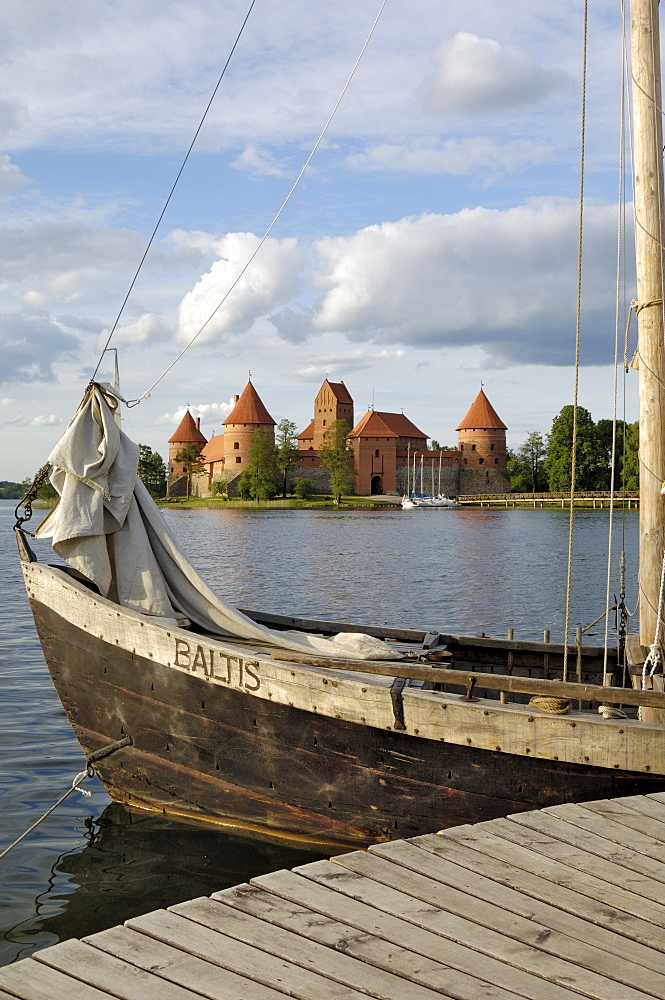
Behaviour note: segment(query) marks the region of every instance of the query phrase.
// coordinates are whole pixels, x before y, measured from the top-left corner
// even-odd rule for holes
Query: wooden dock
[[[378,846],[261,877],[220,892],[131,919],[122,926],[44,949],[30,958],[0,970],[0,1000],[110,1000],[196,1000],[283,1000],[284,996],[312,1000],[434,1000],[441,997],[464,1000],[636,1000],[665,997],[665,792],[652,795],[554,807]]]

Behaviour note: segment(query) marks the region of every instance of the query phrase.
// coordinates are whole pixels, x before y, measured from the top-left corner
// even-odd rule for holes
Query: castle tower
[[[200,453],[207,443],[207,440],[200,430],[200,417],[195,422],[188,408],[174,434],[169,439],[169,476],[179,476],[184,474],[182,463],[178,462],[175,456],[189,444],[194,444]]]
[[[267,430],[274,437],[275,422],[268,412],[252,383],[248,382],[240,396],[235,395],[235,406],[224,422],[224,466],[225,476],[229,479],[244,471],[250,463],[250,451],[252,436],[257,429]]]
[[[464,493],[485,492],[504,492],[510,489],[507,474],[506,427],[481,389],[466,415],[457,428],[462,480],[460,488]]]
[[[342,380],[340,383],[329,382],[327,378],[323,383],[315,399],[313,424],[307,429],[313,431],[313,448],[317,451],[322,447],[324,434],[334,421],[339,419],[348,421],[350,430],[354,425],[354,402]]]

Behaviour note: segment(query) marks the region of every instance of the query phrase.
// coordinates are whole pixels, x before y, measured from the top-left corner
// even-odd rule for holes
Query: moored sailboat
[[[50,566],[34,559],[21,518],[16,530],[28,595],[51,675],[81,745],[114,800],[181,818],[339,844],[362,844],[568,801],[641,793],[665,789],[665,729],[658,714],[665,709],[663,693],[618,686],[622,666],[616,651],[588,646],[463,637],[444,624],[438,632],[358,626],[233,610],[208,589],[184,557],[136,475],[136,449],[115,423],[119,394],[101,383],[91,383],[77,414],[51,458],[61,501],[36,534],[51,537],[69,567]],[[654,162],[660,163],[658,72],[652,62],[646,78],[639,71],[658,48],[655,0],[634,0],[637,146],[637,228],[652,241],[638,253],[640,276],[640,373],[644,398],[643,427],[656,415],[657,431],[643,434],[642,464],[650,470],[642,492],[641,643],[632,643],[630,655],[641,671],[642,647],[652,645],[655,662],[661,625],[658,593],[664,542],[661,475],[665,372],[662,321],[662,168],[648,165],[644,136]],[[575,682],[568,679],[567,663],[576,661]]]

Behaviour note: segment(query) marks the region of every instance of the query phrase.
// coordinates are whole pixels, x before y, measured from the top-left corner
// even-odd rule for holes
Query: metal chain
[[[15,516],[16,518],[15,529],[19,528],[32,517],[32,503],[37,498],[39,491],[45,483],[52,470],[52,466],[48,463],[36,475],[29,489],[15,508]],[[20,517],[19,512],[22,506],[25,511],[25,516]]]

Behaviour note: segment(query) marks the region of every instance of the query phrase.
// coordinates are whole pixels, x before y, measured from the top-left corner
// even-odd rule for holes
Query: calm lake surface
[[[165,511],[165,516],[192,562],[217,592],[241,607],[358,622],[384,623],[503,637],[511,626],[519,638],[542,638],[542,629],[550,628],[553,642],[563,639],[568,522],[566,511],[472,508],[459,510]],[[242,882],[258,874],[315,860],[318,853],[165,821],[114,806],[96,779],[84,783],[91,797],[76,792],[0,863],[0,966],[59,940],[86,935],[150,910]],[[0,501],[0,561],[3,583],[0,610],[0,851],[22,833],[64,793],[85,762],[50,682],[25,595],[12,528],[14,501]],[[604,610],[609,512],[582,510],[575,517],[575,556],[571,626],[593,622]],[[623,544],[628,560],[627,604],[634,608],[636,596],[637,511],[615,514],[612,594],[618,592],[618,553]],[[603,643],[603,623],[590,632],[589,642]],[[48,544],[38,543],[39,557],[54,562]]]

